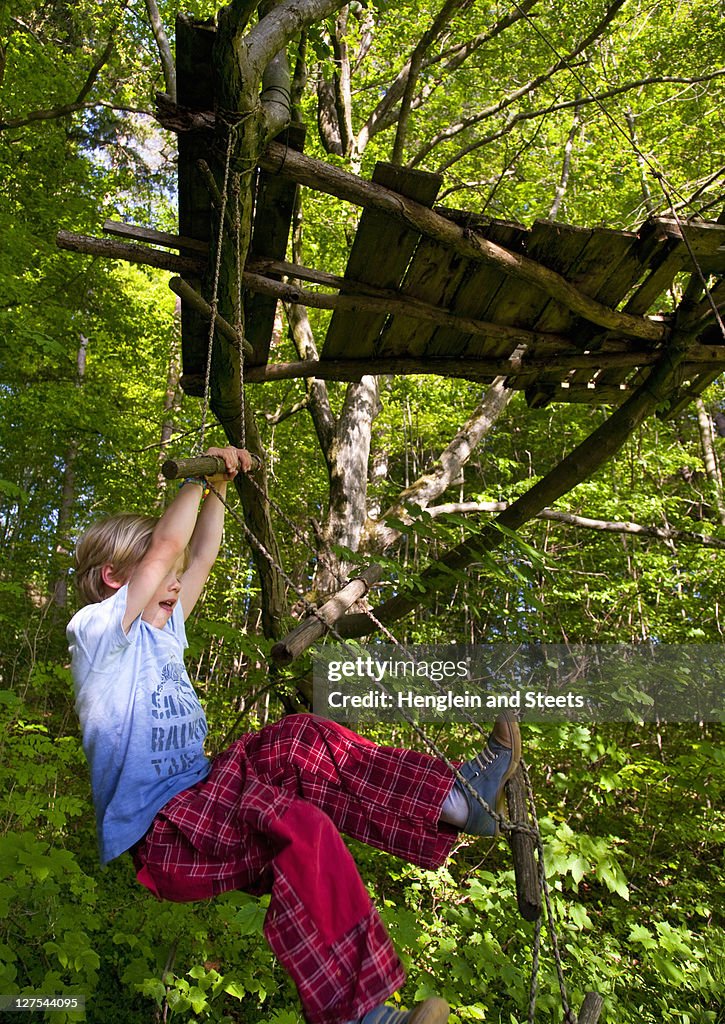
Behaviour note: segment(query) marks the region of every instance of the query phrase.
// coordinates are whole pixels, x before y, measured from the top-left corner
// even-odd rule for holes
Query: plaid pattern
[[[310,715],[295,715],[242,738],[214,760],[209,778],[174,797],[158,814],[149,832],[134,850],[140,881],[162,898],[177,900],[203,899],[233,888],[257,894],[272,892],[264,930],[273,952],[295,980],[307,1020],[314,1024],[339,1024],[362,1016],[403,984],[404,971],[338,831],[430,869],[445,862],[458,831],[438,822],[440,809],[453,781],[445,764],[420,752],[378,746],[335,723]]]

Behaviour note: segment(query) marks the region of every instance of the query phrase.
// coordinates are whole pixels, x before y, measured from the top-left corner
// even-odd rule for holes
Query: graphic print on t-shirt
[[[161,680],[151,693],[151,717],[157,722],[151,726],[151,762],[158,777],[169,777],[191,768],[202,755],[202,745],[207,732],[207,726],[203,710],[181,662],[172,660],[163,665]]]

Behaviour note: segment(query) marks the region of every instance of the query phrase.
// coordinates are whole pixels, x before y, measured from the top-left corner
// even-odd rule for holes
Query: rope
[[[244,335],[242,317],[242,276],[241,241],[240,184],[240,175],[236,172],[233,177],[232,189],[235,202],[234,221],[235,251],[235,280],[236,284],[234,298],[234,327],[237,338],[239,365],[239,400],[240,414],[239,447],[246,448],[246,415],[244,382],[245,358],[243,340]]]
[[[220,274],[225,220],[232,149],[232,131],[228,130],[223,187],[221,193],[221,202],[215,261],[215,265],[212,288],[212,296],[210,304],[211,314],[207,342],[207,353],[201,423],[195,451],[200,452],[204,446],[210,400],[213,345],[218,309],[218,290]],[[240,351],[243,347],[239,341]]]

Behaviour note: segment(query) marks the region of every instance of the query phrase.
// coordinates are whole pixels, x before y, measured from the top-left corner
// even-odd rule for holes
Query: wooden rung
[[[535,843],[533,837],[525,833],[515,831],[508,834],[509,842],[511,847],[515,873],[518,907],[523,918],[528,921],[533,921],[539,918],[542,909],[538,867],[535,851]],[[523,773],[520,766],[505,786],[510,820],[514,822],[529,825],[529,819],[525,785]]]
[[[382,574],[381,566],[374,564],[365,569],[360,575],[351,581],[280,641],[274,645],[271,651],[271,657],[277,665],[288,665],[326,632],[328,627],[332,625],[357,601],[361,599],[380,578]]]
[[[577,1020],[579,1024],[597,1024],[603,1005],[603,997],[594,991],[586,992]]]

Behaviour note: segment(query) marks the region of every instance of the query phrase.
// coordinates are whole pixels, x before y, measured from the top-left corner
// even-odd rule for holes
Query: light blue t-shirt
[[[125,585],[107,600],[83,607],[70,621],[67,630],[84,751],[89,762],[101,861],[103,865],[128,849],[146,833],[158,811],[175,795],[206,777],[211,765],[202,751],[208,723],[183,663],[183,650],[187,645],[182,608],[178,601],[169,622],[161,630],[137,618],[126,635],[122,626],[128,589]]]

